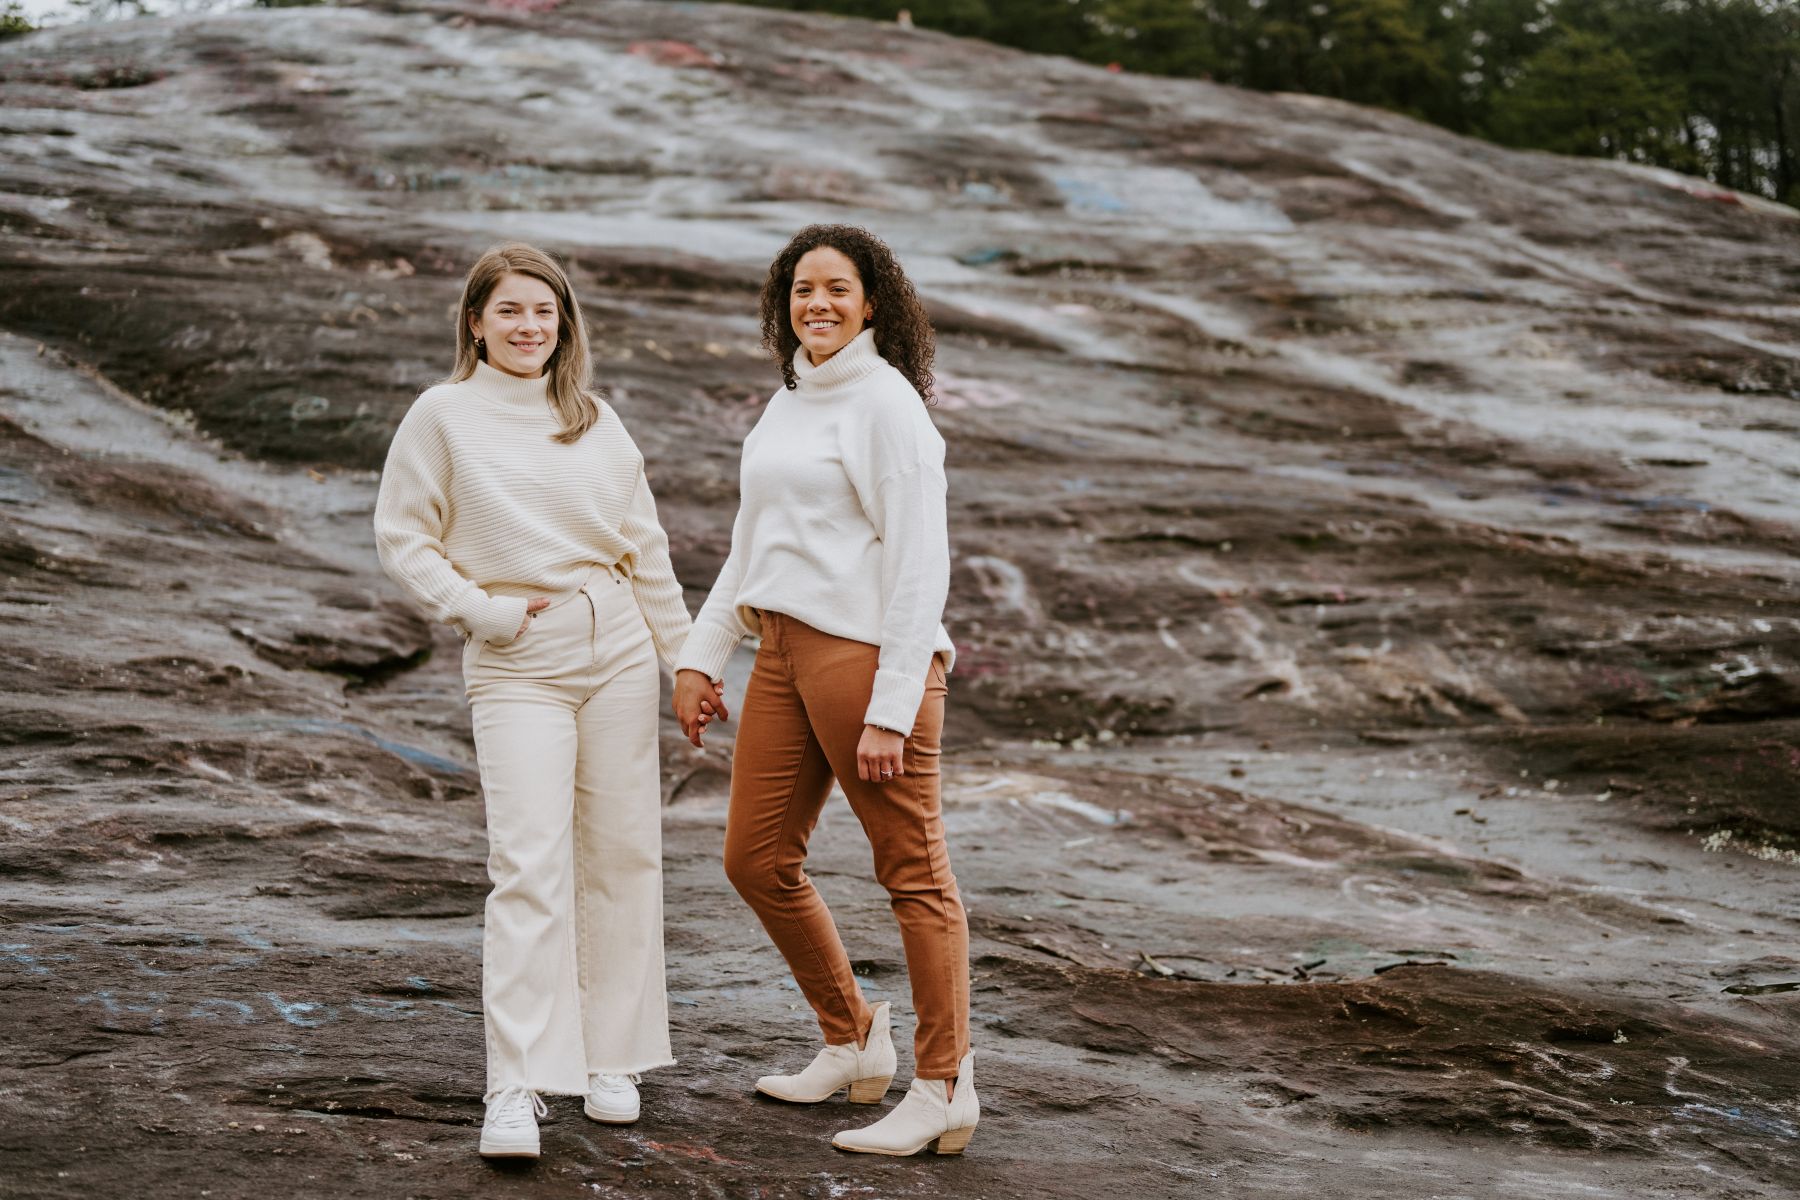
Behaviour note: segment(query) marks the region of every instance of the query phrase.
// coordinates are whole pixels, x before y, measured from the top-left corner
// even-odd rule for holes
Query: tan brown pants
[[[904,748],[903,775],[881,784],[857,778],[856,751],[877,667],[878,647],[832,636],[786,615],[769,612],[762,615],[762,642],[740,712],[725,849],[725,873],[761,921],[814,1010],[827,1044],[861,1043],[872,1019],[829,911],[803,869],[808,840],[836,777],[873,846],[876,879],[888,891],[901,931],[916,1013],[915,1072],[920,1079],[951,1079],[968,1047],[968,928],[947,852],[940,806],[940,741],[947,687],[942,656],[934,658],[919,715]]]

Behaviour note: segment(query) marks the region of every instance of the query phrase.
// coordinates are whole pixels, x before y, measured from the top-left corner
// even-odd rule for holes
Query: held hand
[[[539,612],[549,607],[551,601],[545,597],[536,597],[528,600],[526,617],[515,636],[515,640],[524,636],[530,626],[532,618]]]
[[[903,755],[905,739],[900,733],[866,724],[859,740],[857,752],[858,775],[861,780],[879,783],[903,776]]]
[[[677,671],[673,708],[683,733],[696,748],[702,747],[702,736],[712,720],[728,720],[729,714],[724,703],[722,687],[711,680],[702,672],[690,669]]]

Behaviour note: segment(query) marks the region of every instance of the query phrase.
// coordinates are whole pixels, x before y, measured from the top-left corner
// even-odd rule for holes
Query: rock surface
[[[0,666],[12,684],[0,706],[0,1175],[17,1194],[913,1196],[1793,1196],[1800,1139],[1800,900],[1800,619],[1793,492],[1800,469],[1800,218],[1618,166],[1507,152],[1340,103],[1122,76],[893,27],[702,5],[397,3],[64,28],[0,45]],[[942,330],[937,419],[950,445],[955,563],[949,622],[960,643],[945,804],[972,921],[983,1127],[963,1160],[868,1162],[831,1151],[828,1133],[867,1113],[759,1104],[744,1085],[773,1062],[804,1061],[816,1032],[779,961],[718,870],[730,729],[697,756],[664,723],[670,969],[679,1067],[648,1076],[641,1125],[607,1130],[556,1101],[540,1165],[498,1171],[477,1161],[482,820],[452,637],[411,613],[374,567],[367,515],[385,441],[413,395],[442,372],[459,273],[485,243],[519,235],[566,253],[589,311],[602,377],[644,451],[694,605],[726,549],[737,447],[777,379],[756,348],[755,294],[770,253],[806,221],[869,223],[902,252]],[[898,940],[853,819],[834,804],[813,857],[868,990],[910,1017]]]

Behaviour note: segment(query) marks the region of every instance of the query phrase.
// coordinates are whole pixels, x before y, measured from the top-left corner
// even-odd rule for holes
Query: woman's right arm
[[[449,444],[426,403],[414,404],[394,436],[381,479],[375,508],[374,525],[379,556],[385,571],[435,620],[458,625],[473,636],[500,646],[513,641],[526,620],[527,600],[519,597],[494,597],[455,570],[442,543],[449,510],[447,491],[452,467]]]
[[[741,508],[734,525],[731,548],[714,584],[688,634],[676,664],[674,710],[684,734],[694,746],[701,747],[704,730],[711,718],[728,719],[721,684],[724,666],[743,638],[750,634],[738,614],[736,599],[743,568],[738,530],[742,520]]]
[[[741,508],[734,525],[731,547],[716,580],[687,637],[676,665],[677,671],[690,670],[701,672],[711,681],[722,679],[724,666],[741,641],[751,633],[738,615],[736,600],[743,569],[743,553],[739,536],[743,519]]]

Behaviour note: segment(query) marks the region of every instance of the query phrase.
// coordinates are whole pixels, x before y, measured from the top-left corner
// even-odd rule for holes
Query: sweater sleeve
[[[736,601],[743,570],[743,550],[739,534],[743,520],[741,507],[734,524],[731,548],[714,584],[694,623],[676,663],[675,670],[690,669],[700,671],[714,681],[722,679],[725,664],[742,640],[752,633],[739,618]]]
[[[882,543],[881,591],[882,613],[878,666],[865,723],[909,735],[917,718],[947,597],[950,570],[947,528],[947,484],[943,468],[943,444],[915,393],[909,399],[895,398],[875,410],[864,445],[845,455],[859,498]]]
[[[656,506],[645,474],[640,464],[635,490],[619,532],[636,547],[631,573],[633,593],[650,629],[660,658],[672,668],[689,633],[691,622],[670,558],[667,536],[658,519]]]
[[[513,641],[526,618],[526,599],[517,597],[494,597],[458,572],[447,556],[443,540],[450,513],[448,489],[452,466],[448,443],[425,403],[415,403],[398,429],[390,447],[375,504],[374,525],[378,554],[384,569],[434,620],[457,625],[472,636],[500,646]]]

